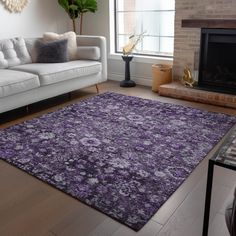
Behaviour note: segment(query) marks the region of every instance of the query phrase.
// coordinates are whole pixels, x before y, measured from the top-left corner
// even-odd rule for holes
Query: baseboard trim
[[[152,78],[148,78],[147,76],[146,78],[140,77],[132,76],[132,80],[134,80],[137,84],[150,87],[152,86]],[[114,74],[110,73],[109,75],[108,73],[108,79],[114,81],[120,81],[124,80],[124,75],[118,74]]]

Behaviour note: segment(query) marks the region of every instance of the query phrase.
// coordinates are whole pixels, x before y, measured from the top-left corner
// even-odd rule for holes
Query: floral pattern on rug
[[[163,204],[176,190],[200,162],[236,122],[236,117],[170,104],[112,93],[106,93],[85,100],[79,103],[25,122],[0,131],[0,158],[63,191],[119,221],[136,230],[141,229]]]

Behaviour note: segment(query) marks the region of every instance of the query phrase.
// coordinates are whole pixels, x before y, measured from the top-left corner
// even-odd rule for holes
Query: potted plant
[[[84,13],[88,12],[92,12],[94,13],[97,9],[97,0],[58,0],[58,4],[59,3],[61,7],[63,7],[71,19],[73,23],[73,29],[75,33],[76,31],[75,19],[80,18],[80,34],[82,34],[83,15]]]

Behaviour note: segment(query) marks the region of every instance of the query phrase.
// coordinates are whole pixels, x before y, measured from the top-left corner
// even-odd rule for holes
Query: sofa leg
[[[99,88],[97,83],[96,85],[96,90],[98,94],[99,92]]]
[[[27,105],[25,108],[26,110],[27,115],[29,112],[29,106]]]
[[[72,93],[70,91],[68,94],[68,99],[71,100],[72,98]]]

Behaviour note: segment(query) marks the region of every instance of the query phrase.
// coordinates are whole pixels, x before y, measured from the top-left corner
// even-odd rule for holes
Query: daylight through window
[[[174,28],[175,6],[175,0],[115,0],[115,22],[116,27],[115,38],[116,42],[115,43],[116,52],[122,52],[122,48],[128,41],[129,36],[133,34],[139,34],[145,31],[145,36],[141,42],[137,45],[135,53],[146,55],[155,56],[172,57],[174,48]]]

